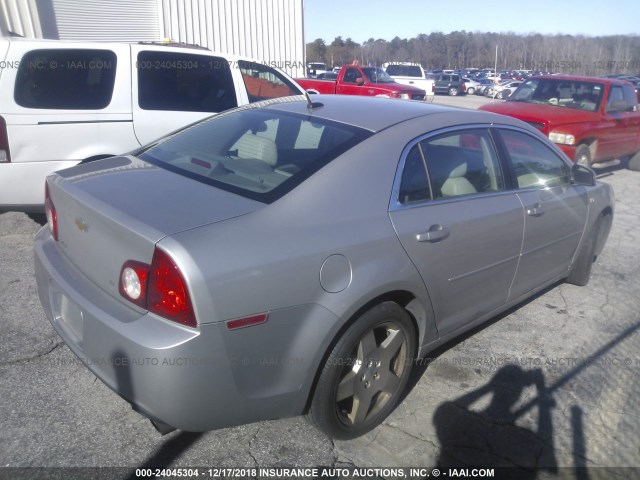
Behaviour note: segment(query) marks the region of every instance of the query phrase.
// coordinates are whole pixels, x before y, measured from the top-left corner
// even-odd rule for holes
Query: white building
[[[215,51],[226,52],[254,58],[282,69],[294,77],[305,77],[305,49],[303,23],[303,0],[0,0],[0,30],[3,36],[15,36],[67,40],[110,41],[136,42],[141,41],[160,41],[164,39],[200,45]]]

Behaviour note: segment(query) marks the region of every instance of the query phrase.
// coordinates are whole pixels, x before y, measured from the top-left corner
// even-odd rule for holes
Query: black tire
[[[365,312],[342,335],[329,356],[320,374],[307,417],[316,427],[332,438],[345,440],[355,438],[368,432],[380,424],[395,408],[407,384],[416,350],[415,329],[407,312],[394,302],[384,302]]]
[[[638,152],[630,158],[628,162],[628,169],[634,171],[640,171],[640,152]]]
[[[457,96],[459,92],[458,88],[454,86],[453,86],[448,89],[449,96]]]
[[[590,278],[592,266],[596,259],[595,250],[598,236],[602,220],[600,217],[592,228],[584,242],[574,264],[566,281],[571,284],[578,286],[584,286],[588,284]]]
[[[584,144],[579,144],[576,150],[575,162],[579,164],[584,166],[591,167],[592,165],[591,151],[588,145]]]
[[[475,92],[475,88],[473,87],[468,87],[466,93],[470,95],[473,95]]]

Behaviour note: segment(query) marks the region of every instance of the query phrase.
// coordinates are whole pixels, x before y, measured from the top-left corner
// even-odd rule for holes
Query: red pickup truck
[[[321,80],[304,78],[296,79],[297,83],[310,93],[325,94],[362,95],[366,96],[396,98],[425,101],[426,97],[426,91],[407,85],[403,85],[394,81],[382,68],[374,67],[361,67],[355,64],[342,66],[336,80]]]
[[[485,105],[479,109],[502,114],[520,119],[539,129],[554,142],[572,159],[581,164],[590,166],[594,163],[633,156],[629,161],[629,169],[640,170],[640,111],[633,85],[625,81],[606,78],[563,76],[553,76],[530,77],[504,102]]]

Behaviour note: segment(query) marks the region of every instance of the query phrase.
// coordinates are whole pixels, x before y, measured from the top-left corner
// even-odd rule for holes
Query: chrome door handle
[[[425,232],[417,234],[416,238],[418,242],[429,242],[434,243],[445,239],[449,236],[450,232],[448,228],[444,226],[438,224],[434,224]]]
[[[539,217],[540,216],[544,213],[544,209],[540,203],[536,203],[536,204],[526,210],[527,215],[535,217]]]

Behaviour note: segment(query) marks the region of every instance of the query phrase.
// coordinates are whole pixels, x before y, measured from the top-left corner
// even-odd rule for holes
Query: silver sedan
[[[134,153],[85,164],[48,176],[45,201],[48,223],[35,238],[35,260],[40,300],[51,323],[69,347],[95,375],[165,432],[175,429],[199,431],[306,413],[313,424],[334,438],[351,439],[377,427],[400,401],[415,359],[561,279],[584,286],[610,231],[614,201],[610,188],[595,181],[593,170],[572,163],[537,130],[513,118],[488,113],[385,99],[318,95],[280,99],[240,108],[190,126]]]

